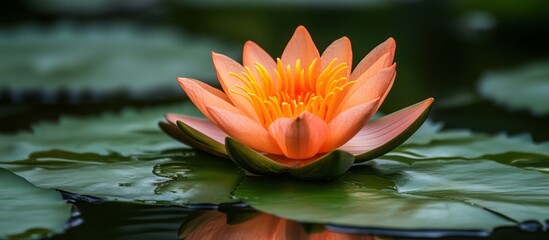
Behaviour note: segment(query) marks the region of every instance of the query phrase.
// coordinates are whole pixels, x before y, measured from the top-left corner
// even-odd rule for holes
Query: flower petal
[[[392,65],[395,53],[396,45],[394,38],[390,38],[376,47],[361,60],[357,65],[351,74],[351,80],[355,80],[359,78],[363,75],[372,76],[379,71],[384,68],[388,67]],[[369,77],[364,77],[365,80],[369,79]]]
[[[351,72],[352,62],[352,49],[350,40],[346,37],[342,37],[334,42],[328,46],[322,54],[321,58],[322,68],[325,68],[333,59],[337,59],[335,65],[342,63],[346,63],[348,68],[345,73],[344,77],[349,78]]]
[[[301,66],[309,66],[315,58],[316,59],[320,60],[320,56],[319,52],[306,28],[300,25],[295,31],[292,37],[285,48],[281,57],[282,62],[286,65],[288,64],[292,66],[294,65],[298,59],[301,61]]]
[[[230,103],[231,103],[230,99],[228,97],[224,92],[201,81],[193,81],[196,83],[205,90],[218,97]]]
[[[266,175],[272,175],[287,172],[291,175],[305,179],[326,179],[338,176],[346,172],[351,167],[354,162],[354,155],[340,150],[336,150],[324,155],[318,155],[313,158],[305,160],[288,159],[280,155],[263,155],[232,138],[228,137],[225,143],[226,150],[232,160],[243,169],[253,174]]]
[[[256,73],[256,79],[258,79],[257,72],[255,65],[257,63],[261,64],[267,71],[270,75],[272,79],[276,79],[276,75],[273,73],[276,68],[276,63],[272,57],[263,49],[255,43],[251,41],[247,41],[244,46],[243,51],[243,65],[250,68],[255,75]]]
[[[249,117],[253,119],[258,121],[259,119],[253,107],[247,99],[241,95],[231,91],[241,91],[237,86],[244,86],[244,84],[241,80],[236,77],[231,75],[230,72],[239,75],[246,72],[243,66],[234,60],[222,54],[212,53],[212,57],[214,66],[220,83],[224,91],[233,104],[245,114]]]
[[[220,129],[214,124],[208,120],[203,118],[198,118],[184,115],[176,114],[166,114],[165,117],[169,122],[175,126],[177,126],[177,121],[182,121],[187,125],[216,141],[220,143],[224,143],[225,139],[228,135]]]
[[[383,117],[365,125],[358,134],[340,148],[345,151],[352,153],[356,158],[356,162],[363,162],[380,156],[390,151],[401,144],[408,138],[420,127],[427,117],[434,98],[430,98],[423,101]]]
[[[278,145],[286,157],[294,159],[305,159],[313,157],[319,152],[320,148],[325,142],[328,131],[328,127],[324,120],[309,112],[305,111],[296,118],[295,119],[287,118],[279,118],[270,124],[269,128],[269,133],[276,141]]]
[[[392,85],[393,85],[396,74],[395,67],[396,69],[396,64],[394,64],[390,67],[382,70],[372,77],[372,79],[362,81],[362,77],[369,77],[364,74],[353,87],[353,88],[349,90],[342,101],[342,106],[341,104],[338,112],[344,111],[352,107],[363,103],[368,102],[374,99],[379,98],[378,102],[374,109],[377,111],[381,105],[388,93]]]
[[[255,121],[243,115],[215,107],[208,107],[207,108],[209,112],[218,124],[219,127],[230,136],[250,147],[259,151],[275,154],[283,154],[273,138],[270,135],[264,127]]]
[[[378,102],[379,98],[377,98],[366,103],[360,104],[345,111],[340,114],[333,119],[328,125],[328,129],[329,129],[326,142],[325,142],[320,151],[321,152],[326,152],[330,151],[339,147],[348,141],[356,135],[366,123],[373,115],[375,113],[374,109]]]
[[[213,87],[209,89],[203,88],[204,84],[197,80],[185,78],[178,78],[178,82],[185,92],[190,99],[199,110],[210,120],[215,123],[215,120],[211,116],[207,110],[205,106],[213,106],[225,109],[233,112],[242,114],[241,111],[236,108],[225,99],[219,96],[221,91],[216,92]]]

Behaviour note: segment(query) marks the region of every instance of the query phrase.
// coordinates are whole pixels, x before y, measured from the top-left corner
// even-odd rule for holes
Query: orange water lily
[[[351,42],[345,37],[336,40],[320,55],[306,28],[300,25],[296,30],[280,58],[274,59],[255,43],[248,41],[243,48],[243,65],[224,55],[216,53],[212,54],[214,66],[223,92],[198,80],[187,78],[178,78],[181,87],[207,119],[175,114],[166,114],[168,122],[159,124],[165,132],[187,144],[220,156],[229,157],[248,172],[262,175],[286,172],[302,178],[329,178],[342,174],[353,164],[375,158],[391,150],[413,134],[426,118],[433,101],[431,98],[371,122],[367,122],[379,108],[393,84],[396,74],[394,59],[396,45],[394,40],[390,38],[376,47],[351,71],[352,59]]]

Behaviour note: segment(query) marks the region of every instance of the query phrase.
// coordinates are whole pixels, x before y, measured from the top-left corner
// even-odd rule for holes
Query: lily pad
[[[73,193],[91,196],[110,201],[135,202],[151,204],[175,204],[179,205],[208,203],[215,204],[235,201],[230,194],[243,176],[243,172],[229,160],[215,157],[188,149],[177,149],[168,151],[151,153],[146,155],[132,156],[127,159],[119,159],[105,156],[64,152],[43,152],[34,154],[30,159],[0,165],[13,171],[40,187],[54,188]]]
[[[395,183],[399,193],[438,198],[458,200],[493,211],[517,222],[522,222],[530,220],[534,220],[542,224],[549,219],[549,185],[545,183],[549,182],[549,175],[537,172],[504,165],[489,160],[443,160],[439,161],[433,160],[416,162],[410,165],[395,161],[378,161],[373,170],[369,167],[363,167],[354,171],[363,174],[375,174],[389,179]]]
[[[22,160],[26,160],[31,153],[44,151],[61,150],[76,153],[90,153],[107,156],[113,156],[128,157],[132,155],[180,147],[181,143],[175,141],[158,129],[157,122],[163,119],[163,114],[172,111],[184,112],[193,115],[201,114],[189,103],[169,106],[148,108],[139,110],[133,109],[126,109],[119,113],[106,113],[96,117],[63,117],[57,122],[40,122],[32,127],[32,132],[22,132],[11,135],[0,135],[0,151],[4,154],[0,155],[0,162]]]
[[[217,79],[212,67],[210,54],[212,50],[223,49],[226,53],[237,50],[212,39],[192,37],[168,28],[159,29],[138,27],[130,24],[93,24],[60,23],[48,28],[31,25],[25,25],[15,28],[0,31],[0,71],[0,89],[11,90],[13,100],[20,99],[18,92],[35,91],[43,94],[45,101],[56,101],[56,93],[60,90],[69,91],[69,100],[75,102],[86,100],[96,101],[106,97],[127,98],[145,100],[179,96],[182,92],[174,79],[178,76],[189,76],[216,84]],[[160,90],[164,94],[157,94]]]
[[[489,72],[483,76],[479,83],[478,89],[481,94],[487,98],[495,102],[515,110],[528,110],[537,115],[549,114],[549,95],[547,94],[549,91],[549,61],[532,63],[515,69],[495,71]]]
[[[235,201],[230,194],[243,175],[242,171],[229,160],[220,158],[191,149],[165,135],[157,126],[157,122],[162,119],[165,112],[178,110],[190,114],[196,113],[196,109],[188,104],[179,106],[156,107],[137,110],[128,109],[119,113],[104,114],[98,117],[88,117],[84,118],[70,117],[62,118],[59,123],[41,123],[35,126],[32,133],[25,132],[13,135],[0,136],[0,148],[4,153],[0,159],[0,166],[10,169],[40,187],[61,189],[69,192],[101,198],[105,200],[148,203],[190,204],[195,203],[219,203]]]
[[[375,228],[406,229],[478,230],[486,234],[497,227],[514,226],[525,220],[535,220],[541,224],[549,214],[548,209],[549,187],[545,184],[549,179],[549,175],[533,171],[524,170],[485,160],[456,160],[450,160],[417,162],[413,164],[387,160],[374,160],[363,166],[355,167],[339,178],[329,182],[298,181],[294,179],[283,178],[246,178],[234,194],[255,208],[268,213],[298,221]]]
[[[426,120],[423,124],[412,136],[403,143],[404,146],[414,144],[418,144],[425,145],[430,143],[434,141],[446,140],[450,139],[454,140],[465,139],[470,139],[474,138],[473,133],[469,130],[462,129],[460,130],[443,130],[444,124],[440,122],[436,123],[430,120]]]
[[[31,184],[24,179],[4,169],[0,169],[0,213],[0,239],[40,239],[56,233],[60,233],[64,230],[65,224],[71,215],[71,205],[64,203],[62,196],[57,191],[39,188]]]
[[[533,154],[549,158],[549,143],[534,143],[528,135],[519,135],[512,137],[502,134],[494,136],[489,136],[481,134],[471,134],[465,131],[460,134],[458,130],[451,134],[445,131],[433,135],[430,144],[405,144],[385,156],[399,156],[411,159],[427,159],[450,158],[457,158],[476,159],[489,156],[492,158],[498,155],[513,153]]]

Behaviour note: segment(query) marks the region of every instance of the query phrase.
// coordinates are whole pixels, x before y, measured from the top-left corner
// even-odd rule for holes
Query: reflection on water
[[[357,239],[388,239],[369,235],[349,234],[325,230],[321,225],[304,224],[256,211],[250,208],[233,205],[221,206],[218,211],[215,206],[207,205],[202,206],[198,205],[191,207],[155,206],[125,203],[107,202],[87,202],[77,201],[73,218],[68,224],[65,233],[52,237],[53,240],[68,240],[114,239],[118,240],[125,239],[140,240],[153,239],[157,240],[170,239],[186,239],[190,240],[201,239],[237,239],[241,240],[270,239],[310,239],[314,240],[327,239],[347,239],[352,240]],[[71,194],[67,193],[66,197],[76,200]]]
[[[229,211],[223,212],[215,210],[202,211],[191,214],[186,220],[179,231],[179,237],[182,239],[202,239],[206,240],[215,239],[235,239],[244,240],[267,239],[307,239],[316,240],[327,239],[340,240],[347,239],[352,240],[357,239],[380,239],[376,236],[361,234],[352,234],[340,233],[326,230],[319,226],[304,225],[297,222],[281,218],[268,214],[252,210],[247,210],[238,212],[231,208]]]
[[[110,239],[123,240],[170,240],[185,239],[189,240],[202,239],[240,239],[244,240],[253,239],[334,239],[415,239],[434,238],[436,231],[406,231],[386,229],[382,232],[365,229],[331,226],[325,227],[315,224],[304,224],[256,211],[242,204],[220,205],[194,205],[186,207],[164,206],[153,206],[149,205],[98,201],[69,193],[65,193],[64,197],[75,205],[73,217],[68,223],[65,232],[49,238],[55,240],[94,240],[99,239],[106,240]],[[449,237],[438,239],[549,239],[548,233],[529,229],[525,225],[518,228],[498,228],[487,238],[471,237],[464,237],[457,232]],[[347,232],[369,232],[369,234],[351,234]],[[375,236],[371,234],[382,234],[382,236]]]

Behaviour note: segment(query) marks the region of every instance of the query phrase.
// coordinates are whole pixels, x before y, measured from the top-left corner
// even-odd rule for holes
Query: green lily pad
[[[532,63],[515,69],[489,72],[483,76],[479,83],[478,89],[481,94],[492,101],[516,110],[528,110],[537,115],[549,114],[549,95],[547,94],[549,91],[549,61]]]
[[[31,184],[24,179],[4,169],[0,169],[0,213],[0,239],[41,239],[53,234],[63,232],[66,221],[71,217],[71,205],[65,203],[61,195],[57,191],[39,188]]]
[[[403,143],[404,146],[414,144],[418,144],[425,145],[435,141],[445,140],[450,139],[454,140],[465,139],[470,139],[475,137],[471,131],[462,129],[463,130],[443,130],[443,123],[435,123],[430,120],[426,120],[423,124],[412,136]]]
[[[375,169],[364,167],[355,171],[364,174],[375,174],[395,182],[399,193],[438,198],[458,200],[467,203],[485,208],[519,222],[530,220],[535,220],[542,223],[549,219],[549,185],[549,175],[537,172],[504,165],[492,161],[482,160],[439,160],[416,162],[410,165],[405,165],[400,162],[392,161],[380,161],[375,165]]]
[[[156,107],[138,110],[134,109],[126,109],[119,113],[106,113],[96,117],[62,117],[57,123],[47,122],[40,122],[32,127],[32,132],[25,131],[11,135],[0,135],[0,151],[4,154],[0,154],[0,162],[22,160],[26,160],[31,153],[44,151],[61,150],[76,153],[90,153],[108,156],[118,155],[122,157],[154,151],[159,151],[182,146],[182,144],[175,141],[158,129],[157,122],[163,119],[163,114],[167,112],[183,112],[193,115],[199,115],[198,110],[188,103],[164,107]]]
[[[399,159],[403,161],[411,162],[424,159],[448,159],[459,158],[474,159],[485,158],[511,165],[541,171],[547,171],[549,167],[549,142],[543,143],[534,143],[530,135],[526,134],[511,136],[504,134],[492,136],[485,134],[475,133],[468,130],[442,130],[442,123],[434,123],[428,120],[415,134],[399,147],[379,158]]]
[[[132,156],[126,159],[119,159],[108,156],[81,154],[66,152],[44,152],[33,154],[32,158],[27,160],[7,163],[0,165],[24,177],[39,187],[54,188],[73,193],[91,196],[110,201],[135,202],[154,204],[175,204],[179,205],[208,203],[215,204],[235,201],[230,194],[243,176],[243,172],[235,165],[231,161],[188,149],[178,149],[168,151]]]
[[[196,109],[190,105],[182,105],[177,106],[157,107],[135,110],[126,110],[119,113],[104,114],[98,117],[77,118],[73,117],[62,118],[59,123],[41,123],[35,126],[32,133],[25,132],[14,135],[0,135],[1,148],[5,154],[0,157],[0,166],[10,169],[40,187],[61,189],[69,192],[101,198],[106,200],[130,202],[183,204],[200,203],[219,203],[235,201],[230,194],[243,175],[242,171],[229,160],[220,158],[191,149],[165,135],[157,126],[157,122],[162,119],[165,112],[184,112],[188,114],[196,113]]]
[[[549,143],[533,143],[529,136],[525,135],[520,135],[512,137],[502,134],[491,137],[486,135],[478,134],[472,134],[468,137],[466,136],[467,132],[461,134],[457,131],[451,134],[442,131],[438,137],[435,134],[430,144],[405,144],[385,156],[399,156],[411,159],[427,159],[450,158],[458,158],[475,159],[490,156],[492,157],[498,155],[512,153],[534,154],[541,156],[549,157]]]
[[[427,161],[410,164],[402,162],[386,160],[374,160],[365,165],[355,167],[341,177],[328,182],[314,182],[283,178],[246,178],[235,191],[235,195],[255,208],[268,213],[298,221],[351,226],[399,229],[418,229],[471,230],[491,231],[495,228],[505,226],[513,226],[522,221],[534,219],[542,222],[549,217],[549,187],[545,183],[549,181],[549,175],[533,171],[524,170],[485,160],[457,160]]]
[[[208,39],[193,37],[165,28],[160,29],[144,28],[128,24],[93,25],[64,23],[47,28],[31,25],[24,25],[13,29],[0,31],[0,71],[0,89],[8,89],[15,93],[22,91],[38,91],[45,94],[45,101],[55,101],[55,91],[66,90],[77,93],[69,96],[74,97],[84,93],[92,96],[94,101],[103,97],[129,98],[142,100],[164,98],[168,96],[178,96],[183,93],[176,81],[176,76],[186,76],[208,81],[212,84],[217,84],[217,79],[211,61],[211,50],[222,49],[226,52],[236,52],[236,48],[232,48],[219,42]],[[151,94],[161,90],[164,94]]]

